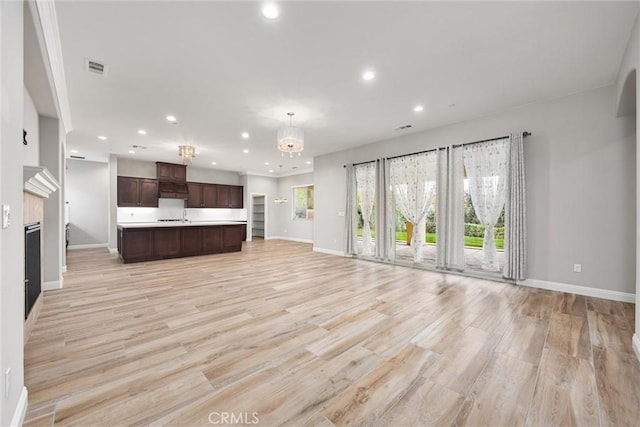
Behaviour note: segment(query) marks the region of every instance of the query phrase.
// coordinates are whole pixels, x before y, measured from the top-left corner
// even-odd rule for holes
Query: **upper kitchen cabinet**
[[[158,162],[156,162],[157,168],[157,179],[160,181],[186,182],[186,165]]]
[[[222,185],[218,185],[217,192],[217,201],[218,207],[223,208],[243,208],[243,186]]]
[[[120,207],[158,207],[158,181],[151,179],[127,177],[117,176],[117,205]]]
[[[218,208],[218,185],[214,184],[198,183],[188,182],[187,184],[189,193],[187,203],[187,208]]]

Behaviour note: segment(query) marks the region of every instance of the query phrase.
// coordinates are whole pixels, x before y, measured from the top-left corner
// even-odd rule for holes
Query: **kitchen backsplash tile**
[[[247,213],[246,209],[206,208],[184,208],[184,201],[179,199],[159,199],[159,208],[117,208],[117,223],[132,222],[152,222],[161,219],[182,219],[183,212],[186,212],[186,218],[192,221],[216,221],[220,220],[239,221],[247,221]]]

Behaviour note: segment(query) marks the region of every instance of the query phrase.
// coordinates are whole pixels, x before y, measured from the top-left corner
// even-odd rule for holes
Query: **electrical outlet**
[[[577,273],[580,273],[581,271],[581,264],[574,264],[574,266],[573,271]]]
[[[8,205],[2,205],[2,228],[5,229],[9,227],[10,225],[10,206]]]
[[[7,368],[7,369],[4,375],[4,398],[8,398],[10,394],[11,384],[11,368]]]

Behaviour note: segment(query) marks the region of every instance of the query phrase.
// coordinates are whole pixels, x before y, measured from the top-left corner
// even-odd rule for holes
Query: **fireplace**
[[[25,320],[41,294],[41,233],[40,222],[25,225]]]

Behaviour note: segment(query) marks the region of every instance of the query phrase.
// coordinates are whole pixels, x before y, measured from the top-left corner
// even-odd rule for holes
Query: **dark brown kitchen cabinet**
[[[205,208],[214,208],[218,207],[217,190],[217,184],[203,184],[202,191],[202,196],[203,204]]]
[[[118,245],[121,259],[124,263],[135,262],[200,255],[204,255],[225,252],[241,251],[243,235],[245,231],[245,224],[231,225],[196,226],[192,225],[186,226],[152,227],[118,227]]]
[[[217,208],[218,207],[217,189],[218,185],[214,184],[196,183],[191,182],[187,183],[189,194],[187,201],[187,208]]]
[[[154,232],[154,252],[157,258],[170,258],[179,256],[181,252],[181,234],[182,230],[179,228],[168,227],[161,229],[156,229]]]
[[[243,186],[222,185],[218,185],[217,197],[218,197],[217,203],[219,208],[243,208]]]
[[[223,230],[226,226],[224,227],[207,227],[202,229],[202,248],[204,252],[210,253],[215,252],[219,252],[223,250]]]
[[[127,262],[148,260],[149,254],[153,253],[154,246],[153,241],[153,230],[144,228],[140,228],[138,229],[129,229],[123,230],[120,237],[121,243],[120,242],[121,249],[120,254],[121,258]]]
[[[201,253],[203,248],[203,229],[200,227],[196,227],[192,226],[190,227],[186,227],[182,229],[182,253],[186,255],[195,255]]]
[[[158,207],[158,181],[152,179],[117,176],[117,205],[120,207]]]
[[[241,248],[243,239],[243,229],[242,225],[235,225],[231,226],[227,226],[223,228],[223,237],[222,241],[224,250],[233,250],[231,249],[241,250],[238,248]]]
[[[167,163],[160,162],[156,162],[157,168],[157,179],[161,181],[186,182],[186,165]]]
[[[187,184],[189,195],[188,193],[187,204],[187,208],[198,208],[203,207],[203,197],[202,190],[203,184],[197,183],[188,182]]]

